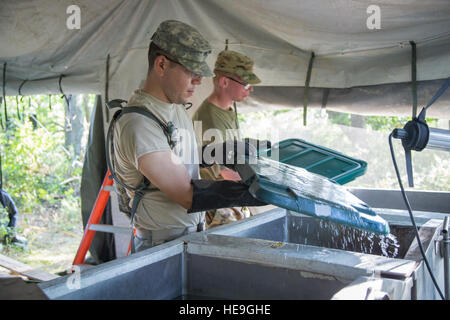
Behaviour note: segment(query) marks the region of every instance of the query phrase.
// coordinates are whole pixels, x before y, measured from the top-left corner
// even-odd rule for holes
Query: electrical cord
[[[434,284],[442,300],[445,300],[445,298],[437,283],[427,259],[423,248],[415,221],[413,216],[411,207],[402,184],[400,175],[396,161],[392,143],[392,139],[393,133],[389,134],[389,144],[392,158],[397,177],[400,187],[403,198],[407,207],[412,224],[413,224],[417,241],[426,266],[428,270]]]

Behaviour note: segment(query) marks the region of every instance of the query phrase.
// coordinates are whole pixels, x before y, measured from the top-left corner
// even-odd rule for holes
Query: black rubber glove
[[[267,204],[253,197],[248,190],[249,188],[247,185],[241,182],[237,182],[226,180],[221,181],[203,180],[190,180],[194,187],[193,199],[191,208],[187,212],[191,213],[222,208],[249,206],[262,206]]]
[[[202,161],[200,165],[202,167],[207,167],[212,165],[215,163],[223,165],[230,169],[235,170],[234,164],[241,164],[245,163],[244,157],[256,157],[257,153],[256,148],[248,142],[235,140],[228,140],[223,143],[206,145],[202,149]]]

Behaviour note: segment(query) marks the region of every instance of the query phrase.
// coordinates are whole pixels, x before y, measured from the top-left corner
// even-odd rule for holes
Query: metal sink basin
[[[404,219],[390,220],[391,233],[387,236],[379,235],[366,231],[357,229],[293,212],[276,209],[264,219],[258,217],[252,221],[248,219],[232,225],[223,226],[209,230],[213,234],[229,235],[237,237],[261,239],[329,248],[384,256],[394,258],[410,258],[416,251],[416,245],[411,248],[412,243],[416,244],[415,239],[415,232],[410,222]],[[422,227],[421,231],[424,238],[421,242],[427,247],[436,228],[436,224],[423,225],[431,219],[420,219],[418,225]]]
[[[387,236],[388,240],[373,236],[313,218],[291,213],[279,208],[241,221],[199,233],[195,233],[150,249],[66,276],[38,284],[50,299],[269,299],[363,299],[368,298],[411,299],[433,299],[437,297],[429,276],[422,263],[411,228],[404,217],[396,215],[383,217],[389,222],[393,236]],[[438,279],[442,279],[442,259],[434,246],[434,241],[439,235],[440,220],[425,217],[417,220],[426,252]]]

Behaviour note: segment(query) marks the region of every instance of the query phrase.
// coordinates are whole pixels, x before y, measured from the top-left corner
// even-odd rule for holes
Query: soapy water
[[[400,244],[396,236],[392,234],[384,235],[379,235],[368,231],[357,229],[325,220],[307,219],[292,219],[289,237],[289,242],[307,245],[318,246],[330,248],[363,253],[380,255],[391,258],[398,257]]]

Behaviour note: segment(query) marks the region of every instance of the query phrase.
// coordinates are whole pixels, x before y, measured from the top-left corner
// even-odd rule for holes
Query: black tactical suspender
[[[110,109],[119,107],[120,109],[114,114],[109,126],[106,139],[106,159],[108,168],[114,181],[124,188],[134,192],[134,196],[130,214],[130,224],[133,230],[133,223],[135,214],[138,206],[145,192],[145,189],[151,184],[145,176],[142,182],[138,187],[134,188],[124,183],[117,177],[113,163],[110,159],[114,157],[114,148],[113,133],[116,122],[125,114],[134,113],[138,113],[155,121],[161,128],[166,138],[171,149],[175,148],[176,141],[172,141],[172,135],[176,129],[172,122],[165,123],[148,110],[144,109],[141,107],[123,107],[123,103],[127,102],[124,100],[117,99],[106,103],[106,104]],[[135,253],[134,238],[134,229],[131,236],[131,253]]]

